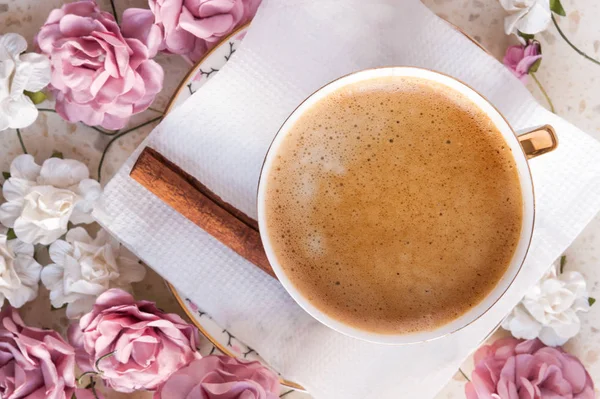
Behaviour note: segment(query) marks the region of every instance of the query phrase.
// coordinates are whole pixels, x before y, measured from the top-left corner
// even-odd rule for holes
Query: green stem
[[[567,44],[571,47],[579,54],[590,61],[596,64],[600,65],[600,61],[597,60],[589,56],[574,45],[565,35],[559,26],[556,20],[554,15],[552,15],[552,20],[560,36],[565,40]]]
[[[80,385],[84,384],[82,382],[82,380],[83,378],[89,375],[91,376],[93,375],[97,375],[98,373],[94,371],[87,371],[80,375],[77,379],[77,383]],[[89,378],[92,380],[92,377]]]
[[[49,112],[56,113],[56,110],[52,109],[44,108],[38,108],[38,111]]]
[[[544,96],[550,107],[551,112],[556,113],[555,110],[554,106],[549,96],[546,91],[543,87],[541,83],[537,78],[535,74],[536,73],[530,72],[530,74],[529,74],[533,79]]]
[[[99,363],[103,360],[112,356],[115,354],[115,351],[114,351],[106,354],[97,359],[95,363],[95,369],[101,374],[103,373],[101,369],[99,367]]]
[[[101,156],[98,168],[98,181],[101,182],[101,172],[105,157],[109,149],[114,142],[120,138],[138,129],[155,122],[160,120],[164,116],[160,116],[152,119],[151,120],[134,127],[126,130],[115,135],[107,144]]]
[[[28,154],[27,150],[24,143],[21,133],[19,128],[16,129],[18,139],[19,139],[20,144],[24,154]]]
[[[91,386],[90,388],[95,399],[99,399],[99,397],[97,393],[95,388],[96,382],[94,381],[92,381]]]
[[[459,371],[466,380],[470,382],[470,380],[467,375],[463,372],[461,368],[458,369]]]
[[[117,14],[116,7],[114,1],[115,0],[110,0],[111,5],[112,9],[112,13],[113,13],[115,20],[117,23],[118,24],[119,22]]]

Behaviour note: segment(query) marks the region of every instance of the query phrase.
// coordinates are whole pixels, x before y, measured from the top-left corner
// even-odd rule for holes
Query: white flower
[[[67,226],[69,221],[75,224],[94,222],[90,214],[94,203],[100,197],[101,188],[99,183],[89,178],[89,172],[87,166],[77,160],[65,160],[58,158],[51,158],[45,161],[41,167],[37,165],[31,155],[20,155],[13,160],[10,169],[11,177],[3,184],[3,195],[7,201],[0,206],[0,222],[6,226],[13,228],[17,237],[27,243],[48,245],[57,239],[67,231]]]
[[[24,243],[17,239],[7,240],[7,229],[0,226],[0,307],[4,305],[5,299],[14,307],[18,308],[37,297],[40,274],[42,267],[33,257],[34,251],[33,245]]]
[[[521,301],[502,323],[503,328],[511,331],[512,335],[518,338],[531,339],[538,338],[545,344],[549,346],[560,346],[579,332],[580,322],[577,312],[589,310],[588,295],[585,281],[581,273],[573,271],[563,273],[557,276],[556,267],[553,266],[539,282],[529,290]]]
[[[45,55],[34,53],[21,54],[27,49],[27,41],[21,36],[14,33],[8,33],[0,36],[0,131],[10,128],[22,128],[31,125],[37,117],[38,111],[29,97],[24,94],[25,90],[32,92],[40,91],[50,82],[51,76],[50,61]]]
[[[145,267],[139,263],[137,258],[104,230],[99,231],[95,239],[91,238],[83,228],[78,227],[69,231],[66,236],[66,241],[58,240],[50,246],[50,257],[54,263],[47,266],[42,270],[41,277],[43,283],[50,292],[50,299],[53,306],[58,307],[68,304],[66,312],[68,318],[77,318],[90,311],[98,295],[111,288],[119,288],[131,292],[131,283],[143,280],[146,272]]]
[[[505,30],[506,34],[517,34],[518,31],[528,34],[535,34],[545,30],[551,22],[550,0],[499,0],[502,6],[509,14],[505,19]]]

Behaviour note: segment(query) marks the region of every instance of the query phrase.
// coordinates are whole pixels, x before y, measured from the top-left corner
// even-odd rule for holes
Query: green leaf
[[[562,274],[564,270],[564,266],[566,265],[566,255],[562,255],[560,259],[560,268],[559,270],[561,274]]]
[[[8,180],[11,176],[12,175],[8,172],[2,172],[2,175],[5,180]]]
[[[517,35],[522,38],[527,42],[534,39],[534,34],[529,34],[519,31],[517,31]]]
[[[561,0],[550,0],[550,10],[561,16],[566,16],[566,13],[560,1]]]
[[[532,64],[528,71],[528,73],[533,73],[537,72],[541,63],[542,59],[540,58]]]
[[[63,153],[59,151],[54,150],[50,158],[55,158],[64,159]]]
[[[588,297],[588,302],[591,307],[596,301],[596,299],[592,297]]]
[[[44,93],[40,91],[36,92],[32,92],[24,90],[24,94],[30,98],[35,105],[42,103],[47,97]]]
[[[13,228],[9,228],[7,232],[7,240],[12,240],[17,238],[16,234],[15,233]]]

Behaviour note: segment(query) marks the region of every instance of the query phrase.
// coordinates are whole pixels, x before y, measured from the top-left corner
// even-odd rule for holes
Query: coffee
[[[282,141],[267,177],[265,211],[267,231],[276,258],[293,285],[317,308],[332,318],[359,329],[384,334],[399,334],[432,330],[457,318],[479,303],[496,285],[507,269],[519,240],[522,217],[522,199],[517,169],[511,150],[489,117],[465,96],[441,84],[414,77],[383,77],[350,84],[314,104],[295,122]]]

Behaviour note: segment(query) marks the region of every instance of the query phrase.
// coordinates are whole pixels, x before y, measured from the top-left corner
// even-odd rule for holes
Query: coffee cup
[[[435,71],[413,67],[385,67],[360,71],[342,77],[322,87],[311,95],[295,109],[283,124],[274,139],[265,158],[261,173],[258,191],[258,220],[261,239],[270,263],[280,282],[297,303],[316,319],[335,330],[352,337],[372,342],[386,344],[407,344],[428,341],[453,333],[472,323],[488,311],[505,293],[517,276],[527,255],[534,227],[535,211],[534,189],[529,167],[528,160],[554,150],[557,146],[557,138],[552,128],[548,125],[530,129],[524,133],[517,134],[499,111],[484,97],[472,88],[452,77]],[[286,232],[278,231],[268,223],[269,208],[267,204],[269,195],[268,185],[275,178],[274,169],[281,157],[281,147],[296,123],[316,104],[342,89],[363,82],[380,78],[414,78],[429,82],[434,86],[446,88],[465,97],[483,113],[501,136],[510,153],[516,172],[520,194],[521,213],[519,231],[510,259],[494,286],[485,294],[481,300],[462,313],[441,324],[429,329],[396,333],[371,331],[341,320],[327,313],[310,299],[310,292],[301,291],[290,277],[289,268],[282,267],[281,254],[277,253],[274,238]],[[328,140],[327,135],[323,135],[323,140]],[[398,137],[396,141],[402,141],[402,137]]]

